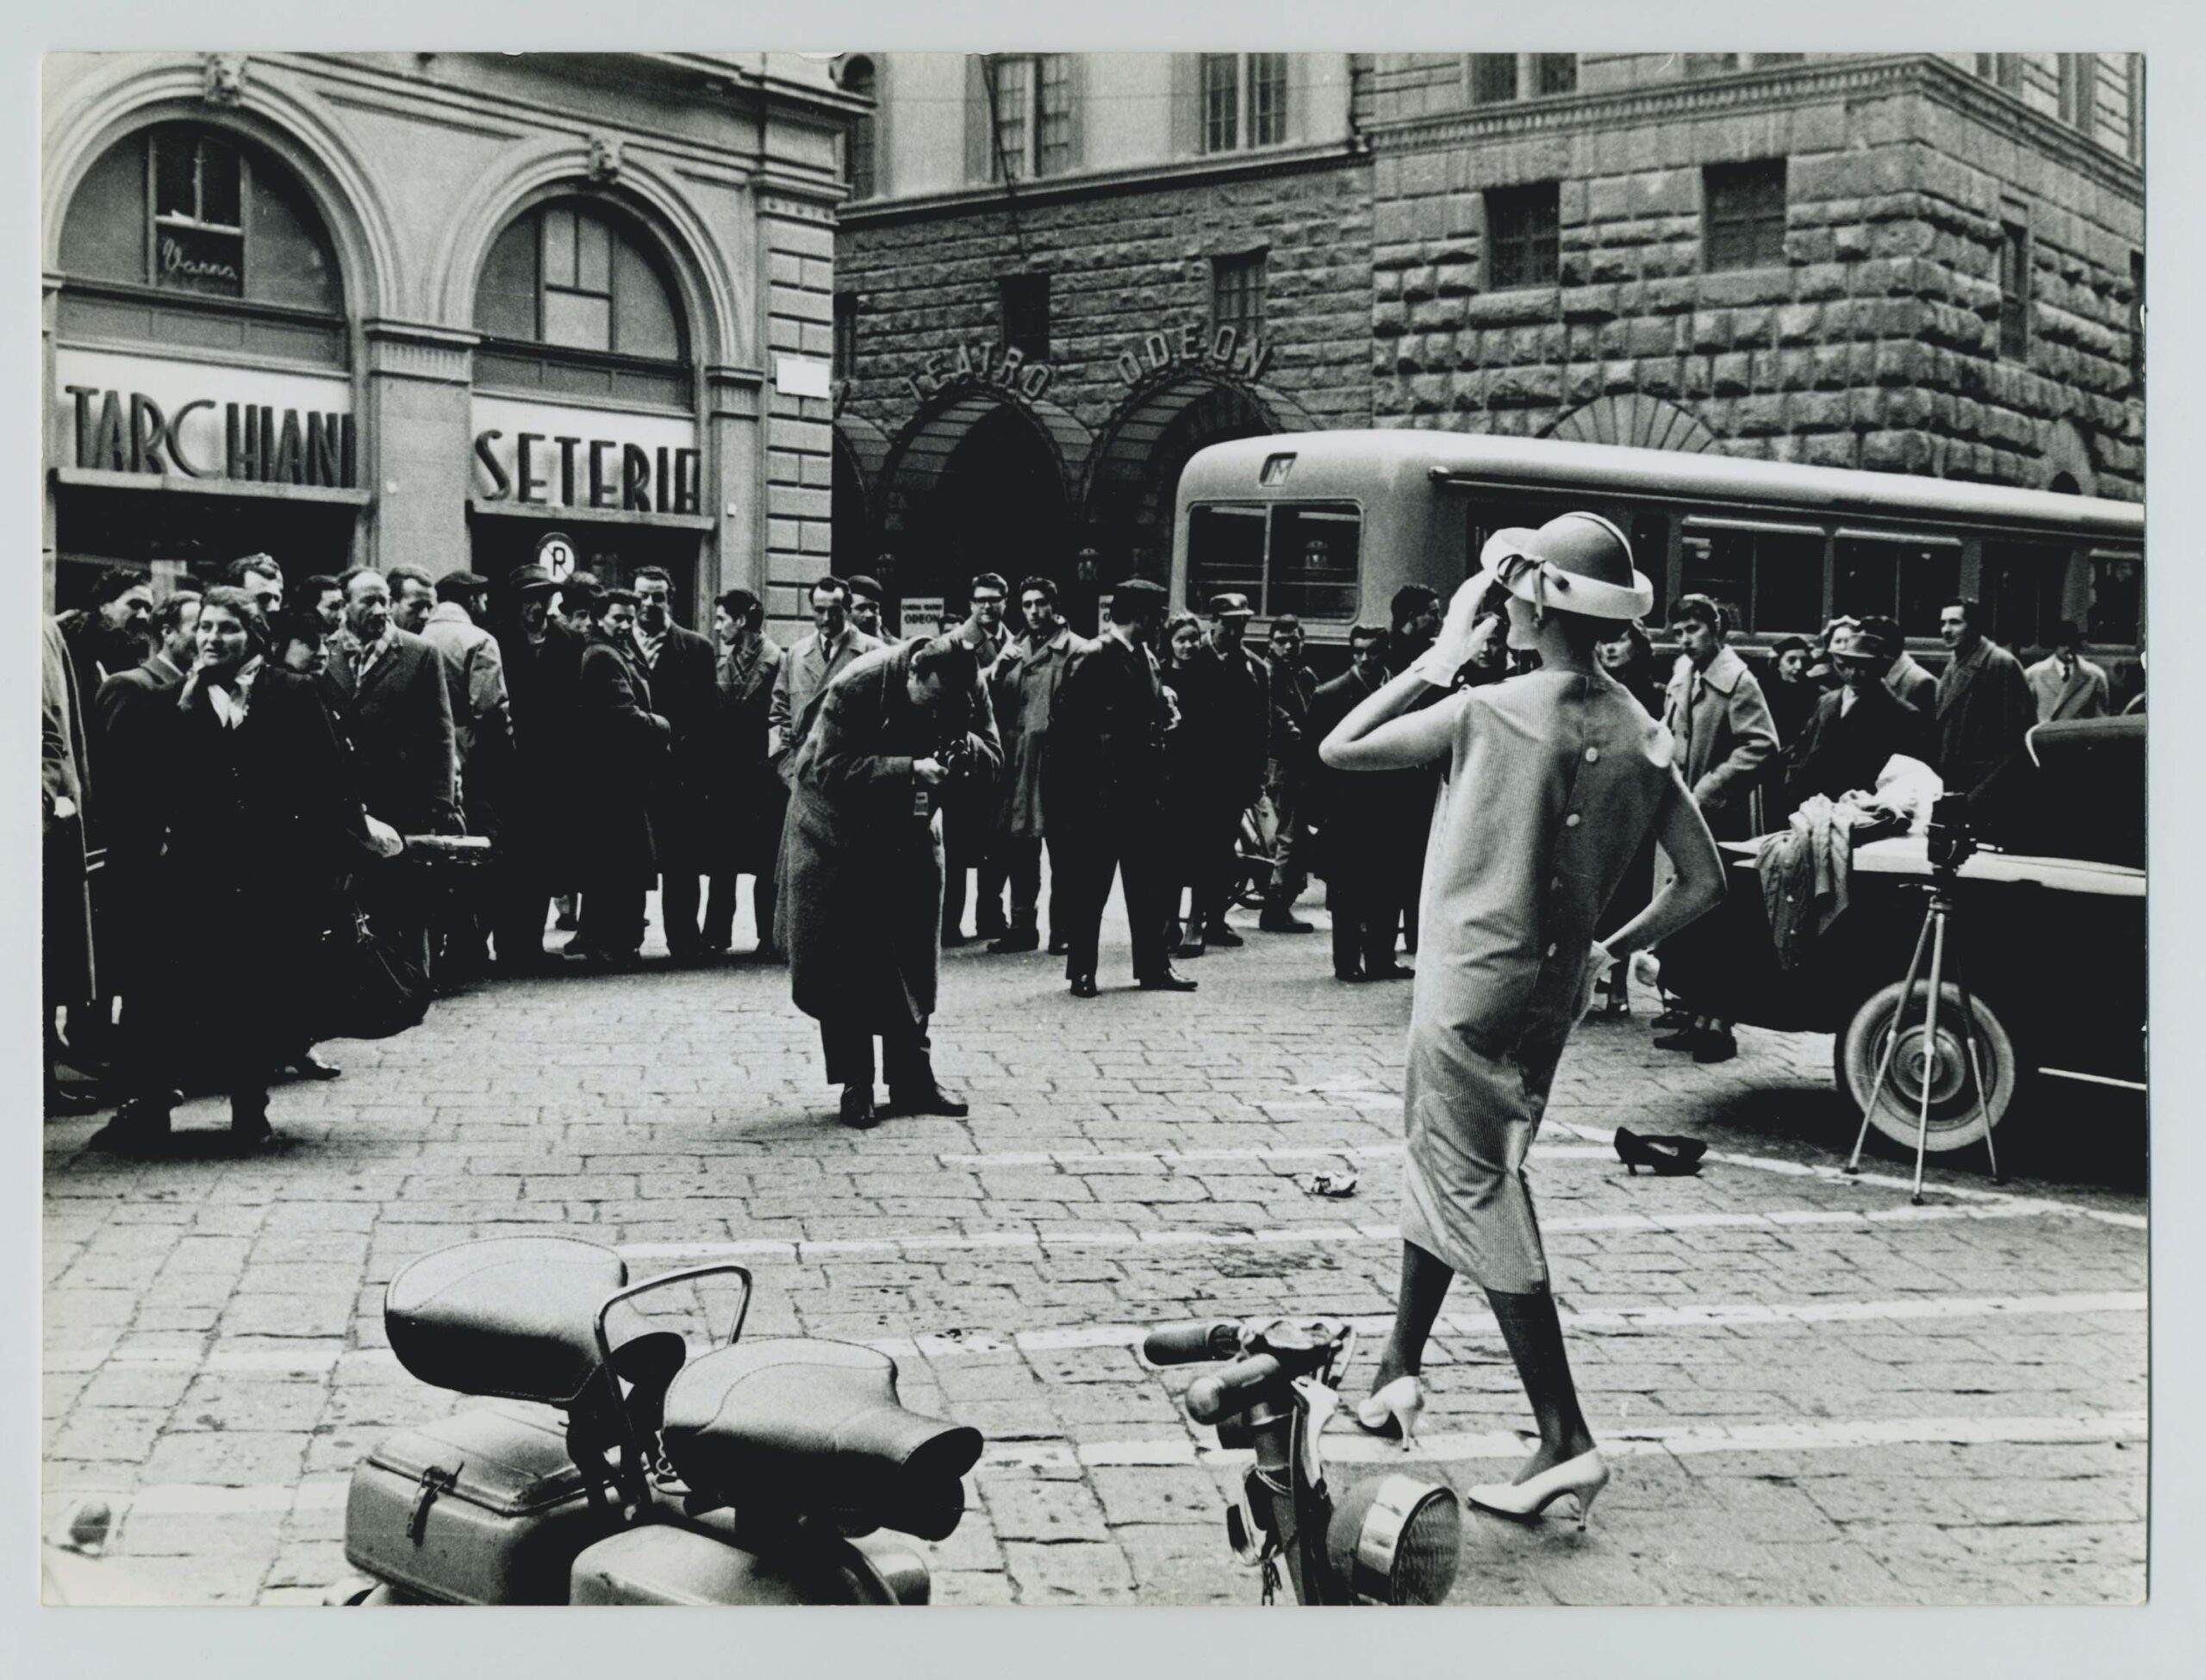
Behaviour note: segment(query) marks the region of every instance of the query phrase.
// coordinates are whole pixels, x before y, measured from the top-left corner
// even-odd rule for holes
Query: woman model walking
[[[1538,1422],[1540,1444],[1512,1483],[1471,1487],[1471,1503],[1502,1515],[1530,1521],[1563,1493],[1575,1496],[1580,1527],[1609,1475],[1578,1404],[1524,1167],[1564,1044],[1602,971],[1702,915],[1723,897],[1721,863],[1707,827],[1672,762],[1672,736],[1597,663],[1596,642],[1651,607],[1651,584],[1634,566],[1628,539],[1605,519],[1573,512],[1538,528],[1498,531],[1453,603],[1436,645],[1350,713],[1322,744],[1322,759],[1336,769],[1378,771],[1436,764],[1445,775],[1428,845],[1405,1086],[1407,1159],[1400,1217],[1404,1259],[1395,1322],[1358,1422],[1374,1433],[1410,1438],[1424,1405],[1421,1356],[1455,1273],[1466,1272],[1485,1290]],[[1481,604],[1492,589],[1505,594],[1511,649],[1539,653],[1537,670],[1422,704],[1455,677]],[[1599,944],[1592,930],[1644,837],[1652,832],[1675,867],[1674,879],[1641,912]]]

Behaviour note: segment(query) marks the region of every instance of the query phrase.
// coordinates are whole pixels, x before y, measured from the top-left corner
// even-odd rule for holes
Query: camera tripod
[[[2004,1182],[1998,1166],[1977,1039],[1975,1004],[1964,978],[1960,957],[1956,889],[1960,868],[1976,847],[1965,837],[1956,836],[1943,848],[1933,835],[1933,879],[1928,888],[1929,901],[1904,982],[1874,1083],[1864,1104],[1861,1124],[1845,1174],[1856,1177],[1872,1118],[1897,1062],[1905,1019],[1928,950],[1929,973],[1919,1077],[1921,1092],[1911,1204],[1922,1206],[1937,1047],[1937,1024],[1946,969],[1948,929],[1954,934],[1952,974],[1960,1004],[1960,1030],[1978,1112],[1985,1124],[1985,1142],[1993,1184]],[[1948,854],[1941,859],[1934,855],[1942,849]]]

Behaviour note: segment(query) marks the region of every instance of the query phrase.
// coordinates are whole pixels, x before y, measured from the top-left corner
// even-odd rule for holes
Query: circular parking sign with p
[[[549,532],[540,539],[537,551],[537,563],[543,567],[552,581],[563,583],[576,570],[576,555],[571,541],[566,533]]]

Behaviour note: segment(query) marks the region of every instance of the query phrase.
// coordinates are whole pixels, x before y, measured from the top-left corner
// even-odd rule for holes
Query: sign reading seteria
[[[55,350],[57,423],[65,444],[58,456],[81,469],[197,479],[334,488],[358,488],[359,452],[351,382],[346,378],[238,369],[62,346]]]
[[[474,493],[483,501],[582,510],[695,514],[701,513],[701,463],[694,420],[666,415],[626,414],[607,410],[561,407],[477,395],[472,403]]]

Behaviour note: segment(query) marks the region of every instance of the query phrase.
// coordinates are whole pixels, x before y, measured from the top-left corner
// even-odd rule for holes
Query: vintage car
[[[1776,951],[1757,866],[1758,842],[1726,844],[1731,889],[1720,910],[1667,944],[1661,959],[1662,984],[1697,1011],[1766,1029],[1835,1034],[1834,1078],[1858,1109],[1868,1101],[1898,1021],[1900,1041],[1885,1086],[1868,1118],[1886,1136],[1913,1148],[1925,1083],[1932,1092],[1927,1149],[1944,1152],[1978,1142],[2004,1117],[2022,1080],[2033,1077],[2145,1090],[2147,999],[2145,718],[2140,715],[2044,724],[2029,732],[2028,750],[1968,800],[1968,831],[1979,845],[1957,871],[1935,1036],[1926,1038],[1928,958],[1910,1006],[1900,1009],[1902,986],[1926,916],[1933,873],[1924,836],[1878,839],[1854,848],[1845,910],[1787,966]],[[1982,1103],[1962,1035],[1957,968],[1971,993]]]

